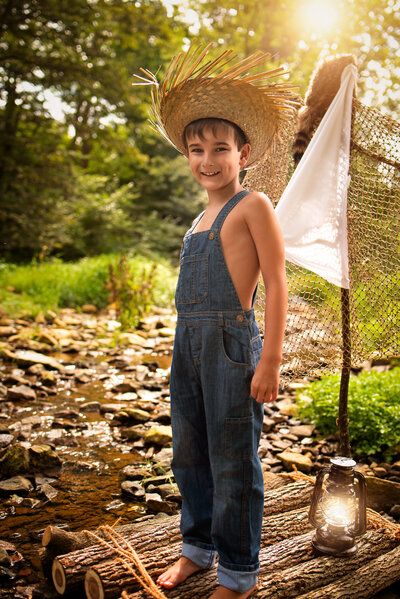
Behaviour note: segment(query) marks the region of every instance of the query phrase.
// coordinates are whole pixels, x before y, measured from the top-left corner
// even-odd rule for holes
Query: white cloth
[[[328,109],[298,165],[275,210],[283,232],[287,260],[311,270],[335,285],[349,289],[348,247],[347,242],[347,191],[350,180],[348,172],[350,152],[351,114],[353,92],[357,77],[357,68],[353,65],[349,65],[343,70],[340,88]]]

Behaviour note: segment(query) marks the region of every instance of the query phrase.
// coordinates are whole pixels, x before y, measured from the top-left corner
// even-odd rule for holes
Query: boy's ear
[[[249,143],[245,143],[242,147],[240,151],[240,156],[239,163],[241,168],[243,169],[246,165],[249,159],[251,151],[251,148]]]

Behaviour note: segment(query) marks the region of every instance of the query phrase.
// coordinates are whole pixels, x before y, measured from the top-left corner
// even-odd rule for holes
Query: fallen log
[[[297,596],[297,599],[339,599],[368,599],[380,591],[388,587],[400,579],[400,546],[394,549],[381,555],[345,577],[330,584],[305,594]]]
[[[48,525],[44,531],[42,539],[42,546],[51,551],[56,555],[64,554],[88,547],[94,544],[93,537],[89,531],[72,532],[50,525]],[[117,526],[115,528],[118,533],[124,536],[141,531],[151,530],[152,531],[162,530],[166,524],[168,526],[173,523],[178,528],[180,516],[167,516],[156,523],[152,518],[151,521],[139,522]],[[92,532],[103,539],[103,534],[102,526]]]
[[[138,589],[140,585],[117,558],[112,561],[102,562],[88,568],[85,577],[85,588],[88,599],[109,599],[120,596],[122,587],[131,590]],[[292,546],[291,558],[293,563],[294,544],[290,545],[287,539],[299,535],[312,527],[308,522],[308,510],[302,508],[294,511],[275,514],[263,519],[261,547],[274,546],[285,539],[285,549],[280,548],[267,552],[269,561],[271,552],[275,557],[276,561],[282,560],[289,547]],[[179,557],[180,543],[176,547],[162,548],[153,544],[151,548],[147,547],[140,554],[140,559],[150,575],[153,579],[170,566]],[[65,589],[70,591],[72,584],[79,583],[80,563],[77,570],[77,561],[81,562],[78,553],[60,557],[54,561],[53,580],[58,592],[60,592],[56,582],[56,577],[65,580]],[[297,549],[299,556],[311,558],[312,554],[310,537],[307,536],[303,547]],[[134,549],[139,553],[136,545]]]
[[[394,536],[373,530],[366,533],[358,540],[358,551],[351,556],[347,557],[318,556],[311,560],[282,570],[267,577],[264,576],[255,597],[260,598],[274,597],[274,599],[287,599],[295,597],[337,580],[345,576],[364,565],[369,561],[389,551],[398,545],[398,541]]]
[[[95,540],[88,531],[87,535],[92,539],[92,545],[77,550],[66,554],[57,556],[53,561],[51,574],[55,588],[60,595],[72,592],[83,587],[84,578],[86,570],[94,564],[115,558],[115,549],[106,547]],[[130,533],[122,536],[140,553],[159,551],[163,546],[168,548],[179,543],[181,539],[177,518],[163,520],[164,524],[152,528],[133,532],[131,525],[129,529]],[[102,529],[100,535],[95,535],[106,541],[107,536]],[[122,534],[119,527],[116,532]]]
[[[260,573],[258,591],[251,596],[256,599],[260,598],[287,599],[294,597],[298,599],[329,599],[321,585],[330,580],[335,580],[351,571],[350,577],[354,585],[354,576],[360,565],[380,554],[386,555],[386,552],[398,544],[398,540],[392,535],[385,534],[380,531],[369,531],[359,539],[359,551],[351,557],[342,558],[323,556],[316,556],[311,545],[311,541],[314,531],[289,539],[272,546],[260,549]],[[199,599],[207,596],[213,592],[218,584],[216,567],[209,571],[203,571],[189,578],[177,588],[166,593],[169,599]],[[141,590],[134,593],[128,594],[128,599],[147,599],[146,594]],[[313,595],[299,595],[315,587],[320,586]],[[347,594],[338,595],[331,599],[347,599]],[[95,595],[87,595],[88,599],[94,599]],[[98,596],[103,599],[103,595]]]

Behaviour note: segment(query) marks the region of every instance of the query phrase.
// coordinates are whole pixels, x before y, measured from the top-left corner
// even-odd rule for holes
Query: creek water
[[[42,578],[38,550],[41,546],[41,535],[48,524],[66,527],[72,531],[95,528],[102,524],[114,524],[119,517],[122,523],[127,523],[147,514],[143,504],[136,504],[122,495],[120,490],[121,470],[126,465],[146,462],[146,448],[134,449],[131,443],[121,438],[110,414],[98,409],[91,411],[83,410],[82,405],[94,401],[103,406],[110,403],[117,403],[115,394],[110,394],[109,389],[124,378],[119,371],[100,359],[83,371],[91,380],[79,385],[70,383],[76,366],[69,355],[54,356],[64,362],[66,372],[71,378],[63,378],[57,386],[57,393],[30,403],[18,403],[7,420],[0,421],[11,430],[18,431],[18,441],[28,440],[30,445],[51,444],[64,463],[61,472],[57,478],[49,474],[49,482],[57,491],[56,497],[50,501],[34,491],[24,501],[15,497],[0,498],[0,538],[15,545],[29,565],[24,578],[33,584]],[[169,355],[161,356],[150,354],[132,359],[132,364],[156,364],[155,374],[159,380],[166,379],[166,372],[171,360]],[[125,402],[120,401],[122,410]],[[57,417],[61,421],[55,425]],[[153,392],[154,400],[158,394]]]

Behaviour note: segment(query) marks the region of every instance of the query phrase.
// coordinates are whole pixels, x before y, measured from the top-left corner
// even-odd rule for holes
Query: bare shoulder
[[[266,224],[275,219],[274,209],[271,200],[263,192],[253,191],[246,196],[242,206],[243,208],[243,216],[247,222],[251,222],[257,220]]]

